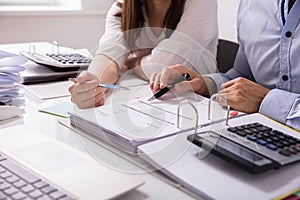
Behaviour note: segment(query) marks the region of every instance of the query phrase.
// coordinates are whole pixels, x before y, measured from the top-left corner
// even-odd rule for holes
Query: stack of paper
[[[180,114],[176,113],[179,103],[190,99],[197,110],[199,121],[197,128],[211,124],[213,121],[208,119],[208,99],[190,92],[190,95],[188,95],[168,100],[155,100],[151,102],[147,101],[148,97],[136,99],[127,102],[119,103],[114,103],[96,108],[93,109],[73,111],[70,115],[70,120],[72,125],[107,142],[124,151],[130,154],[137,154],[137,146],[155,140],[170,136],[187,130],[194,129],[196,125],[196,119],[195,112],[191,106],[187,105],[181,110]],[[224,121],[226,117],[226,112],[220,108],[220,114],[218,118],[214,118],[213,122]],[[177,120],[178,116],[180,126],[178,128]]]
[[[20,65],[27,63],[27,59],[25,57],[8,53],[3,51],[0,51],[0,102],[6,104],[15,105],[19,105],[20,99],[21,101],[22,96],[19,92],[20,84],[22,80],[20,76],[20,72],[25,70],[26,69]]]

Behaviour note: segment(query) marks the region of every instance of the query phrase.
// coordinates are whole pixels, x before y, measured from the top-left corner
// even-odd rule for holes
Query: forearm
[[[300,105],[300,94],[293,93],[277,89],[272,89],[267,95],[262,102],[260,106],[259,112],[275,120],[292,127],[298,130],[300,130],[300,113],[299,109]]]
[[[114,61],[107,57],[103,55],[97,55],[93,60],[88,69],[88,71],[94,74],[98,77],[99,81],[113,84],[117,82],[119,74],[119,68],[117,64]]]

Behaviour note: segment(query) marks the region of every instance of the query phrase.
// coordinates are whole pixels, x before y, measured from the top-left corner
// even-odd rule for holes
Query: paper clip
[[[181,102],[180,103],[177,108],[177,128],[180,128],[180,121],[179,123],[180,119],[179,121],[180,115],[180,110],[182,106],[182,105],[187,104],[188,104],[192,107],[195,112],[196,117],[195,128],[195,133],[197,133],[198,126],[198,122],[199,118],[198,111],[195,106],[194,104],[193,104],[189,101],[186,100]]]

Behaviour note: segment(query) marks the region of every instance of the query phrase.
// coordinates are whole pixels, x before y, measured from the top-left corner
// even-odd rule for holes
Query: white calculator
[[[39,64],[48,66],[53,68],[59,71],[74,70],[81,68],[87,68],[91,62],[93,60],[92,59],[82,55],[78,53],[48,53],[44,54],[21,51],[20,53],[24,56],[25,56],[32,61]]]

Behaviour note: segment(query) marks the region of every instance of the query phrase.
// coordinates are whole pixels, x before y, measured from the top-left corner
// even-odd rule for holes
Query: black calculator
[[[52,53],[46,54],[33,53],[25,52],[21,52],[21,54],[25,56],[32,61],[39,64],[44,65],[45,65],[59,71],[70,71],[75,70],[80,68],[84,68],[84,69],[88,67],[92,60],[92,59],[78,53],[62,53],[56,54]]]
[[[247,124],[228,128],[220,134],[210,131],[202,132],[190,135],[186,138],[192,143],[202,148],[208,145],[212,146],[212,153],[213,153],[229,161],[237,164],[248,171],[255,174],[278,168],[290,164],[300,161],[300,140],[288,134],[271,128],[259,122]]]

